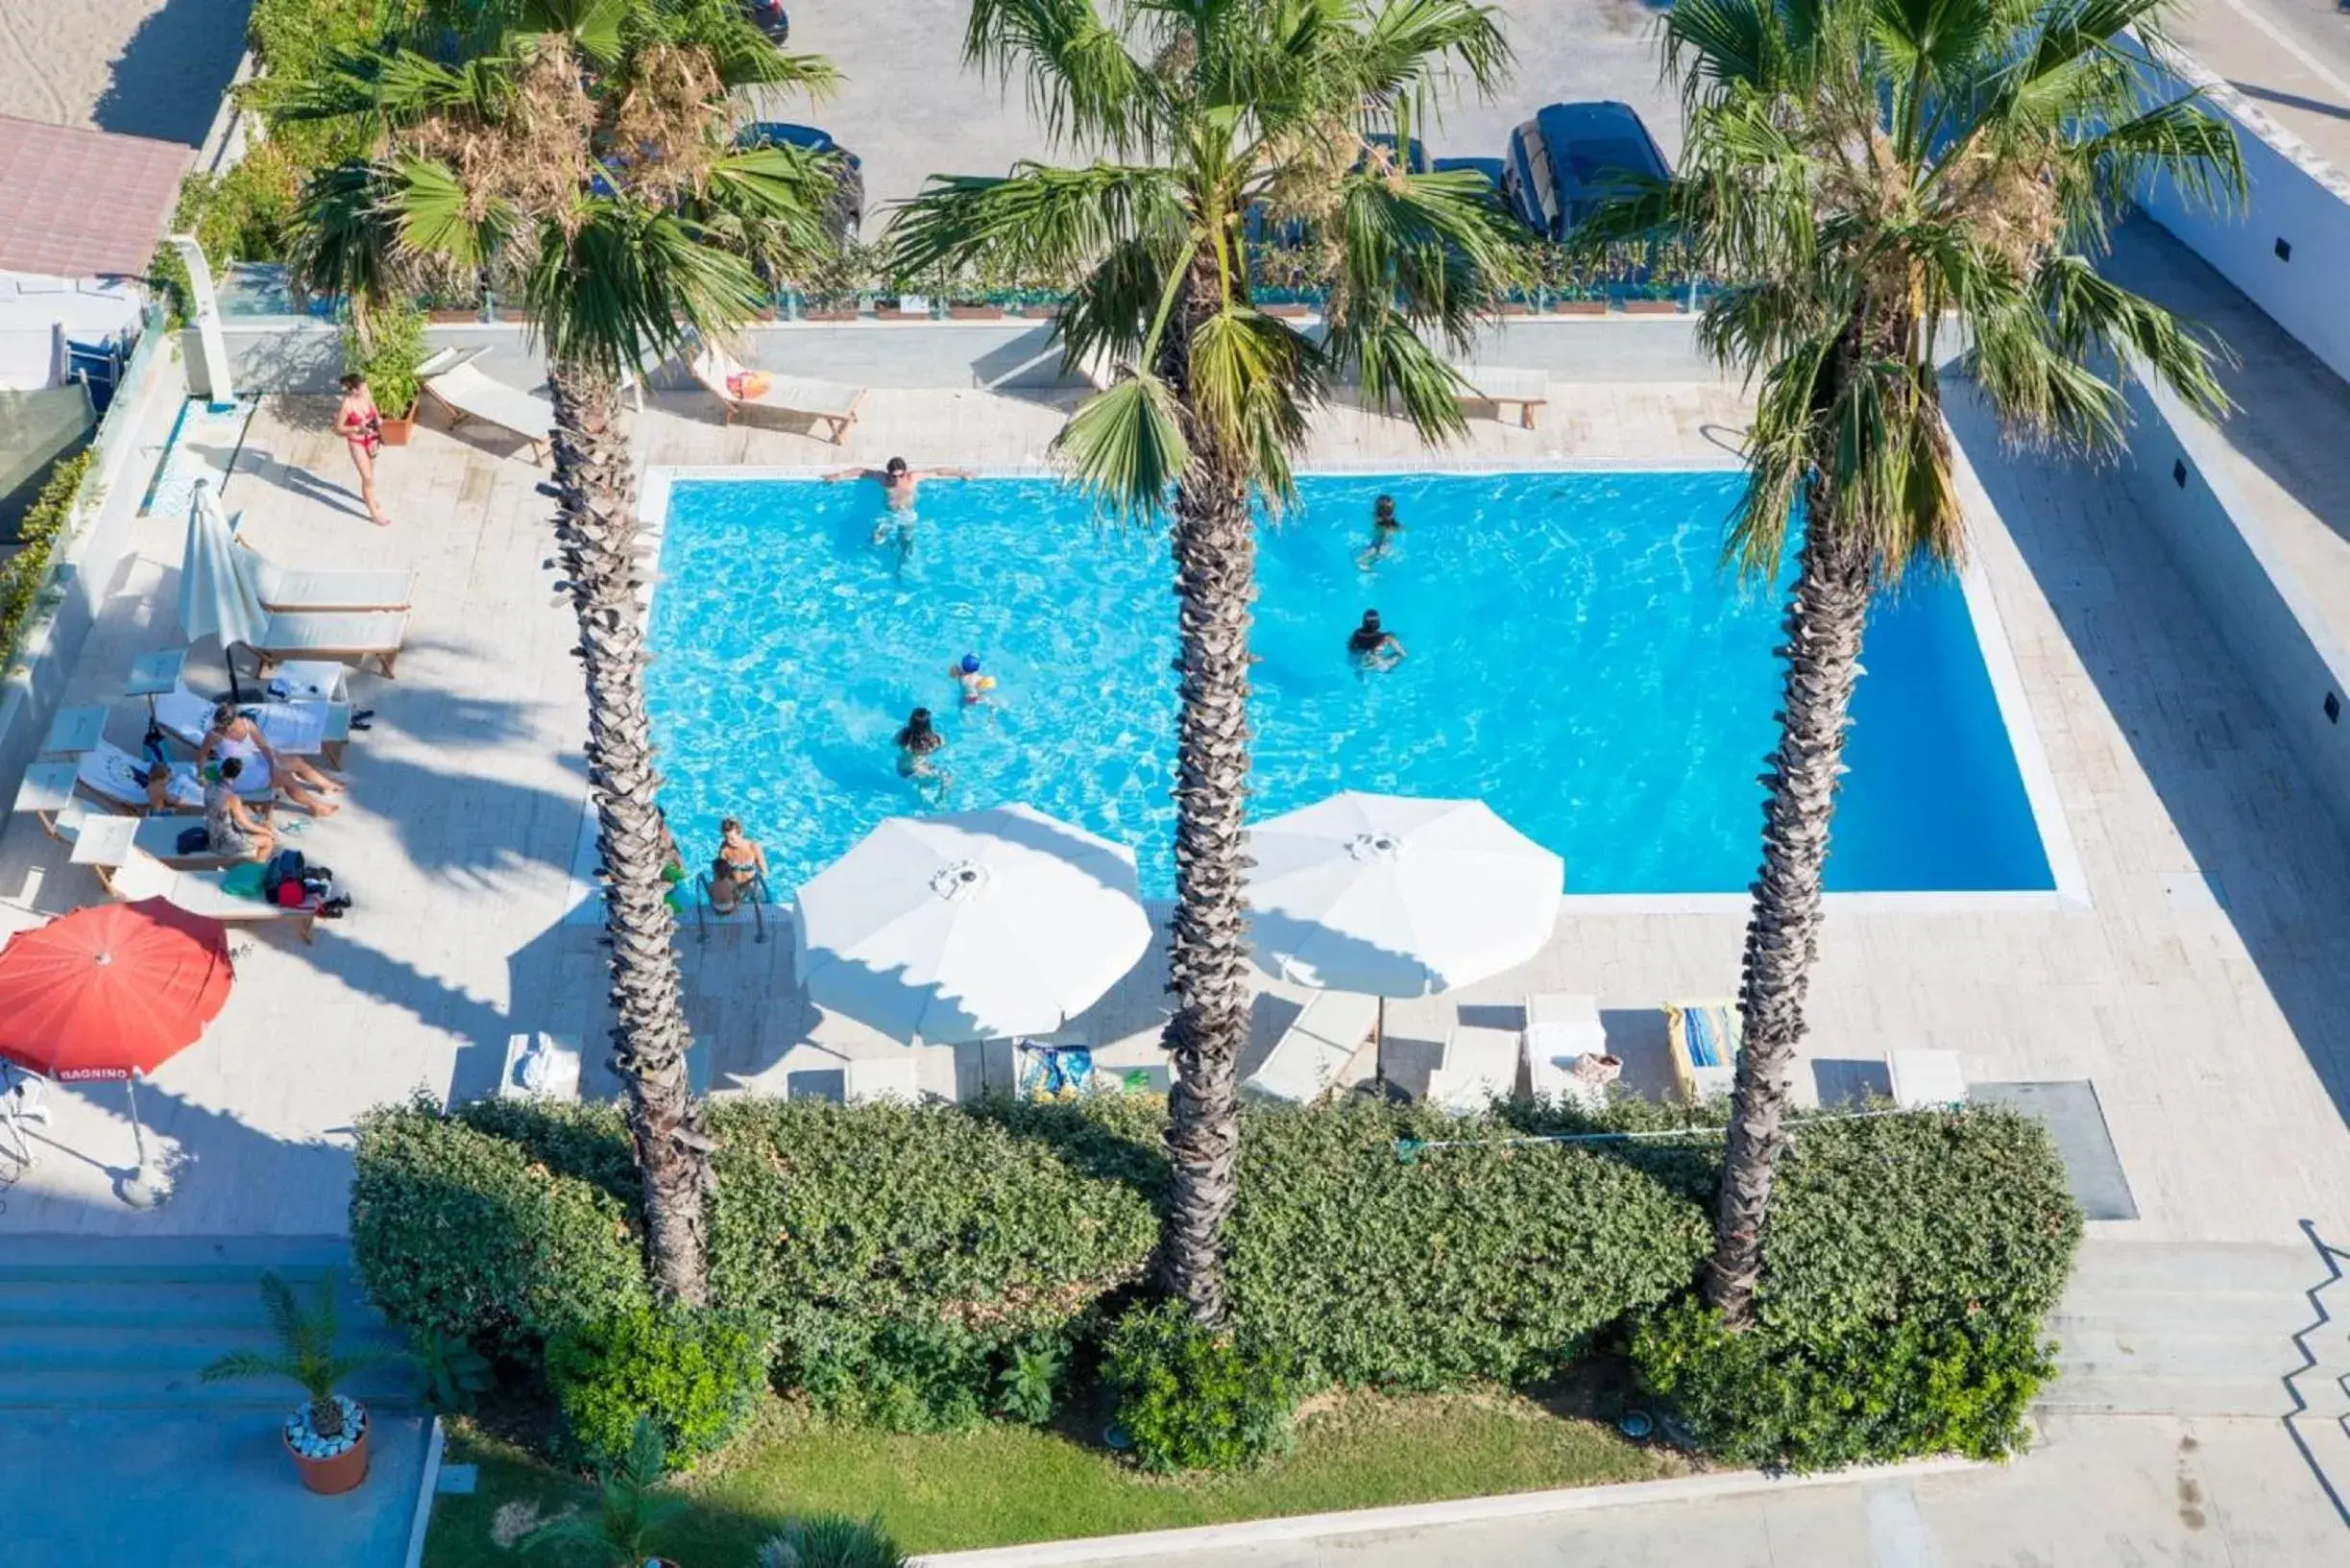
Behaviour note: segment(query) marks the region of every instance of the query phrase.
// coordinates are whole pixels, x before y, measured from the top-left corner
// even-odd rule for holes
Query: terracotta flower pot
[[[859,319],[859,310],[850,306],[825,306],[821,307],[811,307],[803,311],[801,320],[811,322],[852,322]]]
[[[308,1459],[295,1450],[280,1427],[281,1441],[294,1460],[305,1487],[315,1493],[328,1495],[344,1493],[357,1487],[367,1475],[371,1420],[362,1409],[358,1437],[352,1446],[342,1453],[324,1459]]]
[[[382,417],[380,422],[382,443],[389,446],[404,446],[409,444],[415,425],[416,406],[412,403],[403,415]]]
[[[1606,300],[1580,299],[1576,300],[1563,300],[1553,302],[1551,309],[1558,314],[1580,316],[1604,316],[1609,309]]]
[[[1648,299],[1644,300],[1630,300],[1625,302],[1625,308],[1628,314],[1640,315],[1676,315],[1684,312],[1684,306],[1679,301],[1671,300]]]
[[[949,318],[956,320],[980,320],[990,321],[1004,319],[1005,313],[1002,307],[988,303],[958,303],[948,305]]]
[[[895,305],[877,305],[874,312],[876,319],[884,321],[928,321],[931,314],[926,310],[907,310]]]
[[[1302,302],[1276,302],[1262,307],[1265,314],[1278,318],[1292,320],[1305,319],[1315,314],[1315,306]]]

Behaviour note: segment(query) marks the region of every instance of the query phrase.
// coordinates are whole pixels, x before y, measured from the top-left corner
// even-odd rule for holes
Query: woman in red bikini
[[[350,373],[342,377],[343,398],[337,412],[336,430],[343,436],[359,476],[362,495],[372,520],[378,526],[391,526],[391,520],[379,506],[375,484],[375,457],[381,446],[381,417],[363,375]]]

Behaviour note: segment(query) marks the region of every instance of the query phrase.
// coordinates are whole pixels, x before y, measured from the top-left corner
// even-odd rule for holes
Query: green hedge
[[[508,1356],[535,1357],[545,1339],[563,1329],[641,1308],[651,1301],[632,1216],[635,1178],[598,1183],[627,1153],[617,1114],[607,1107],[519,1108],[489,1100],[449,1117],[422,1096],[408,1103],[379,1108],[361,1116],[351,1210],[353,1261],[370,1297],[394,1320],[417,1331],[460,1337]]]
[[[1532,1145],[1427,1149],[1408,1161],[1397,1156],[1396,1140],[1507,1136],[1511,1128],[1354,1099],[1315,1111],[1251,1106],[1244,1121],[1240,1207],[1229,1229],[1229,1289],[1235,1327],[1288,1356],[1308,1384],[1373,1384],[1417,1388],[1540,1377],[1574,1360],[1600,1330],[1685,1288],[1704,1254],[1708,1233],[1702,1212],[1609,1146]]]
[[[1084,1334],[1104,1297],[1139,1277],[1157,1226],[1149,1198],[1127,1184],[1087,1173],[1081,1153],[1011,1122],[944,1109],[736,1098],[711,1105],[719,1186],[710,1235],[715,1299],[763,1313],[778,1325],[778,1376],[807,1388],[828,1406],[909,1431],[970,1425],[992,1408],[1000,1377],[1021,1351],[1063,1344]]]
[[[60,532],[70,519],[81,492],[95,464],[96,450],[87,447],[56,463],[18,527],[19,548],[0,567],[0,650],[12,651],[46,573]]]
[[[2068,1278],[2083,1226],[2057,1154],[2038,1122],[2009,1113],[1974,1109],[1950,1115],[1807,1122],[1792,1140],[1779,1177],[1753,1329],[1729,1336],[1712,1315],[1685,1302],[1655,1315],[1633,1338],[1634,1361],[1644,1381],[1678,1406],[1704,1446],[1731,1461],[1812,1468],[1944,1452],[1997,1458],[2020,1444],[2030,1400],[2054,1368],[2041,1331]]]

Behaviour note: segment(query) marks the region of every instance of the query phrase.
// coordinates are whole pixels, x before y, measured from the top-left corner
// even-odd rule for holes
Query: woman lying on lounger
[[[197,761],[200,774],[207,761],[234,760],[241,763],[242,795],[266,795],[274,789],[282,792],[289,802],[323,819],[340,808],[324,798],[345,788],[303,759],[280,757],[267,741],[258,726],[232,703],[224,702],[215,706],[210,727],[199,748]]]

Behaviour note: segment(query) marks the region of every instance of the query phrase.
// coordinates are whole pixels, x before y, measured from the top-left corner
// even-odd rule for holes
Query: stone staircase
[[[341,1345],[400,1351],[406,1341],[359,1295],[343,1238],[86,1238],[20,1236],[0,1239],[0,1411],[64,1410],[283,1411],[301,1398],[294,1385],[267,1379],[205,1384],[199,1372],[227,1351],[275,1349],[260,1306],[256,1281],[266,1269],[283,1275],[305,1303],[323,1272],[333,1269]],[[387,1414],[417,1409],[415,1377],[403,1364],[362,1371],[343,1389]]]
[[[2038,1409],[2055,1414],[2202,1416],[2284,1419],[2316,1473],[2338,1499],[2350,1501],[2350,1293],[2343,1258],[2312,1237],[2302,1245],[2085,1242],[2068,1291],[2049,1322],[2061,1373],[2043,1395]]]

